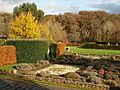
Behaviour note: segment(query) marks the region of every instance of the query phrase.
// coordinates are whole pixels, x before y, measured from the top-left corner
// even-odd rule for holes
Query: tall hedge
[[[87,44],[82,47],[82,48],[95,49],[101,49],[114,50],[120,50],[120,45],[111,45],[113,46],[108,45],[100,44],[102,45],[98,44]]]
[[[14,45],[16,48],[17,62],[20,63],[33,63],[39,60],[43,60],[46,59],[47,54],[48,50],[48,42],[44,40],[7,40],[5,44],[8,45]]]
[[[56,58],[56,53],[57,55],[56,51],[57,53],[57,44],[50,44],[49,47],[49,51],[50,49],[49,55],[50,59]]]
[[[0,46],[0,66],[10,64],[15,64],[16,62],[16,48],[13,46]]]
[[[57,46],[58,51],[58,55],[63,55],[64,53],[65,43],[58,43]]]

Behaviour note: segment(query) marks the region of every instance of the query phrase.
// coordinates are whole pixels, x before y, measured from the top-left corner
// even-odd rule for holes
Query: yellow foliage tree
[[[28,14],[22,13],[17,17],[16,18],[14,21],[12,21],[10,25],[11,29],[11,33],[9,35],[10,38],[25,39],[25,38],[30,39],[40,38],[41,37],[40,34],[41,36],[40,31],[40,27],[38,23],[35,19],[36,18],[32,16],[31,12],[26,13]]]
[[[51,36],[53,41],[56,42],[61,42],[66,40],[67,38],[66,33],[63,29],[63,28],[60,23],[55,22],[57,23],[53,23],[52,21],[48,21],[46,22],[48,26],[48,30]]]
[[[49,28],[47,24],[45,23],[40,23],[40,26],[41,38],[44,39],[48,40],[49,42],[53,42],[53,39],[51,34],[50,33],[48,28]]]

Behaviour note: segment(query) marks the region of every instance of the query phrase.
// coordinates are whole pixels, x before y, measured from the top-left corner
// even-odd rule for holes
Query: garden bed
[[[52,64],[47,61],[40,61],[34,64],[22,64],[17,66],[19,67],[15,67],[18,69],[18,73],[14,75],[14,76],[28,79],[33,80],[43,81],[56,83],[70,85],[74,85],[82,87],[80,88],[87,87],[92,89],[94,88],[98,88],[101,90],[101,89],[108,90],[112,87],[120,87],[120,62],[119,60],[115,60],[111,59],[111,56],[98,56],[78,55],[71,55],[69,56],[60,56],[59,58],[49,61],[53,63]],[[22,74],[21,72],[22,70]]]

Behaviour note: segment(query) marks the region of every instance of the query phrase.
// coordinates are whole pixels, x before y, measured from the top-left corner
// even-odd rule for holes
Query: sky
[[[42,9],[45,13],[46,14],[61,14],[69,12],[74,13],[78,13],[80,11],[88,11],[101,10],[105,11],[109,13],[120,13],[120,0],[0,0],[0,12],[7,12],[12,13],[13,9],[15,6],[19,6],[21,4],[25,2],[28,2],[33,3],[33,2],[37,5],[38,9]]]

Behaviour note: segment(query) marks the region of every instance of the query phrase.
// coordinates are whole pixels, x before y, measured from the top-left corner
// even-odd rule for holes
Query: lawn
[[[8,65],[0,66],[0,71],[8,71],[14,69],[13,67],[17,66],[15,65],[17,64],[12,64]]]
[[[81,48],[78,46],[67,46],[64,48],[70,48],[70,52],[84,54],[92,54],[105,55],[120,55],[120,50],[110,50],[96,49],[89,49]]]
[[[4,43],[5,39],[0,39],[0,45],[2,45]]]

